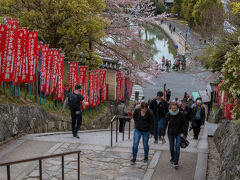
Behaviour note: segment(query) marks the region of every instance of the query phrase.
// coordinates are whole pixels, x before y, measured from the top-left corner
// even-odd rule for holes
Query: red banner
[[[116,89],[116,98],[118,103],[120,103],[121,99],[121,83],[122,79],[120,70],[118,70],[117,73],[116,82],[117,80],[116,84],[117,82]]]
[[[53,53],[54,50],[49,50],[48,52],[48,56],[47,67],[46,67],[47,69],[46,74],[46,78],[45,91],[45,95],[48,95],[50,91],[49,92],[50,84],[51,70],[52,65]]]
[[[36,73],[36,67],[35,69],[37,62],[36,63],[37,59],[36,57],[37,53],[37,48],[38,32],[36,31],[31,31],[33,32],[29,32],[29,41],[28,58],[28,71],[29,69],[28,73],[29,73],[27,80],[27,83],[31,83],[34,82]]]
[[[101,70],[100,75],[100,79],[101,85],[100,86],[102,90],[102,100],[103,102],[107,100],[107,92],[106,77],[106,70],[104,69],[105,70]]]
[[[87,66],[80,66],[79,69],[78,84],[81,85],[82,89],[81,90],[81,94],[85,93],[84,92],[83,86],[84,86],[87,79],[86,73],[87,69]]]
[[[14,85],[19,84],[21,83],[22,69],[23,58],[24,50],[24,31],[23,29],[19,29],[18,32],[17,46],[16,57],[15,65],[14,69],[13,84]]]
[[[94,75],[94,79],[93,90],[93,107],[96,107],[98,104],[97,105],[98,101],[98,83],[97,85],[98,81],[98,71],[97,69]]]
[[[46,81],[47,73],[48,57],[49,46],[47,45],[43,46],[42,45],[41,52],[41,63],[40,78],[41,84],[40,88],[41,92],[44,92],[45,90]]]
[[[24,41],[23,44],[24,42],[23,53],[22,65],[21,70],[22,68],[21,77],[21,82],[26,82],[28,78],[29,73],[28,72],[28,55],[29,39],[28,41],[29,37],[29,32],[27,28],[23,28],[22,30],[23,30]]]
[[[94,71],[90,71],[89,86],[89,106],[92,106],[93,108],[93,104],[94,92]]]
[[[6,38],[7,29],[6,25],[4,25],[0,24],[0,82],[1,84],[2,76],[2,67],[4,55],[4,53]]]
[[[50,94],[55,93],[57,84],[57,72],[59,57],[59,50],[53,50],[53,62],[51,72],[51,80],[50,93],[52,93]]]
[[[56,77],[57,84],[55,96],[55,99],[58,100],[60,99],[62,103],[64,100],[64,70],[63,72],[64,64],[64,55],[62,54],[59,58],[57,65],[57,79]]]
[[[12,81],[13,77],[14,67],[15,55],[14,55],[16,51],[17,45],[18,27],[18,20],[14,19],[7,19],[6,18],[5,23],[7,27],[6,39],[5,44],[4,57],[2,65],[2,81],[6,81],[7,82]]]
[[[68,89],[72,89],[71,90],[72,93],[75,89],[75,86],[78,82],[78,62],[69,62],[69,74],[68,85]]]
[[[86,80],[82,88],[82,94],[84,98],[85,103],[86,102],[89,102],[88,93],[87,85],[87,81]],[[84,110],[87,109],[88,106],[86,104],[86,107],[83,103],[82,105],[82,109]]]

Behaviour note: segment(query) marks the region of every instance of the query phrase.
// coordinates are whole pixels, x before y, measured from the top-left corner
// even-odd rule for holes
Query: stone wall
[[[239,180],[240,178],[240,122],[235,122],[227,120],[223,121],[217,130],[214,135],[214,141],[216,145],[216,147],[220,155],[221,162],[220,175],[220,179],[223,180]]]
[[[46,129],[46,125],[48,121],[48,114],[44,109],[34,106],[19,106],[0,104],[0,142],[1,142],[5,141],[12,137],[19,135],[19,134],[37,132],[44,132]]]
[[[20,136],[24,134],[33,133],[51,132],[60,131],[71,131],[71,118],[51,113],[50,114],[42,108],[35,106],[22,106],[10,105],[0,104],[0,144],[12,139],[12,138]],[[90,123],[85,124],[83,118],[83,123],[81,128],[82,130],[93,129],[103,129],[107,128],[110,124],[111,118],[113,117],[115,110],[115,105],[112,105],[116,102],[107,102],[107,106],[99,117],[92,119]]]

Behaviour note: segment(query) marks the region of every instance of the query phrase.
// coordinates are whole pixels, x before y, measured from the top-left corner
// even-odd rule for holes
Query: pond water
[[[172,64],[173,64],[175,58],[177,53],[175,49],[174,48],[174,44],[162,30],[160,27],[147,25],[143,28],[145,28],[145,30],[140,32],[141,36],[141,38],[149,43],[154,53],[153,59],[159,63],[163,62],[162,61],[162,58],[164,55],[165,59],[171,60]]]

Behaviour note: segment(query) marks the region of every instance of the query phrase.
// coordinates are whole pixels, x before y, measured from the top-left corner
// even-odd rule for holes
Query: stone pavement
[[[167,144],[154,144],[151,138],[149,144],[150,144],[149,163],[143,163],[143,153],[142,144],[140,141],[138,157],[136,165],[130,165],[132,141],[132,131],[130,140],[126,139],[122,142],[122,134],[119,134],[119,142],[115,143],[115,132],[113,135],[114,139],[113,148],[110,147],[110,130],[102,130],[100,131],[83,131],[79,133],[80,139],[73,138],[70,133],[54,133],[32,134],[21,137],[18,141],[22,142],[11,150],[6,145],[5,150],[8,148],[8,152],[0,156],[0,162],[4,162],[10,160],[17,160],[32,157],[33,153],[46,155],[72,151],[80,149],[81,151],[81,179],[92,180],[98,179],[131,180],[138,180],[142,179],[146,180],[155,179],[193,179],[196,165],[198,141],[192,139],[192,134],[188,138],[190,142],[189,147],[181,150],[180,161],[180,167],[177,171],[171,167],[169,163],[170,156],[168,148],[168,139],[166,138]],[[38,179],[38,162],[33,162],[27,165],[22,164],[12,167],[12,177],[17,180],[19,179],[32,180]],[[54,180],[61,179],[61,158],[51,158],[43,161],[43,179],[48,180]],[[65,179],[70,180],[77,179],[77,155],[69,155],[65,157]],[[7,178],[1,173],[0,179],[3,180]],[[0,168],[0,172],[6,172],[5,166],[4,168]],[[19,154],[13,152],[18,149]],[[16,167],[19,171],[13,171]],[[31,156],[28,155],[30,152]]]

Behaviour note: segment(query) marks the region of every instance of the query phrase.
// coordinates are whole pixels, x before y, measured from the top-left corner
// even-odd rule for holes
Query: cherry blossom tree
[[[153,53],[151,50],[150,45],[145,42],[141,37],[139,33],[142,30],[144,30],[143,25],[150,22],[155,23],[155,18],[162,18],[166,17],[166,13],[157,17],[154,16],[154,10],[155,8],[150,0],[106,0],[106,4],[107,8],[104,16],[109,19],[110,22],[108,27],[106,27],[106,33],[108,36],[108,38],[103,38],[100,42],[96,42],[96,47],[99,51],[101,56],[119,60],[122,68],[127,70],[128,74],[127,75],[136,83],[141,85],[152,84],[151,77],[158,77],[160,73],[160,66],[157,62],[153,60]],[[144,62],[140,62],[137,58],[136,59],[137,55],[140,55],[144,60]]]

